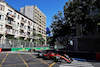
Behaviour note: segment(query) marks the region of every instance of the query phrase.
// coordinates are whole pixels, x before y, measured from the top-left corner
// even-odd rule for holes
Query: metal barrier
[[[33,42],[18,40],[6,39],[0,39],[0,48],[19,48],[32,47],[41,47],[39,45],[41,44]]]
[[[100,36],[90,35],[92,36],[88,35],[90,36],[86,35],[88,36],[74,36],[76,37],[72,36],[60,37],[57,39],[56,39],[58,42],[58,48],[62,46],[60,45],[65,45],[67,50],[67,51],[80,52],[88,52],[93,53],[98,52],[96,53],[100,52]]]

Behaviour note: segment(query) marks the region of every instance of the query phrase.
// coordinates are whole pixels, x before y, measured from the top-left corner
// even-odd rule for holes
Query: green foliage
[[[29,41],[29,39],[27,39],[23,41]],[[23,40],[23,39],[22,39]]]
[[[41,44],[44,44],[45,40],[44,38],[39,39],[41,40]]]
[[[76,1],[66,2],[64,6],[64,10],[63,8],[64,12],[64,17],[62,16],[63,12],[62,14],[59,10],[58,13],[53,16],[52,25],[50,26],[52,30],[53,35],[54,36],[50,37],[50,40],[48,38],[48,42],[49,40],[51,44],[52,45],[54,45],[55,39],[58,37],[63,36],[67,36],[65,35],[69,36],[71,33],[71,29],[70,24],[73,24],[71,23],[82,25],[82,32],[80,32],[84,35],[88,35],[92,34],[93,35],[97,26],[97,23],[100,22],[100,20],[96,18],[94,17],[96,16],[92,16],[92,19],[90,15],[89,17],[90,11],[91,9],[92,11],[94,6],[95,6],[94,10],[96,8],[100,9],[100,2],[99,0],[95,0],[93,3],[92,0],[82,0],[80,1]],[[99,14],[98,17],[99,18],[100,18]]]
[[[19,38],[21,40],[25,40],[23,38]]]
[[[73,1],[69,3],[66,3],[64,7],[64,14],[66,21],[67,19],[69,23],[73,23],[82,25],[82,29],[83,28],[81,33],[84,35],[85,35],[83,32],[87,33],[89,35],[90,34],[94,34],[95,31],[94,31],[96,28],[97,24],[96,20],[97,22],[97,18],[94,17],[96,16],[89,16],[90,12],[91,9],[92,11],[92,9],[95,5],[95,9],[96,7],[97,6],[98,9],[99,7],[100,6],[96,5],[97,3],[99,0],[95,0],[94,4],[93,2],[92,4],[92,0],[83,0],[81,1]],[[83,30],[84,28],[84,32]]]
[[[54,45],[55,39],[60,36],[70,35],[70,27],[69,23],[66,23],[66,22],[62,16],[62,12],[58,11],[58,13],[53,16],[53,18],[52,25],[50,26],[52,30],[53,34],[53,37],[50,38],[50,41],[51,45]]]
[[[46,37],[47,41],[47,44],[50,44],[51,40],[52,40],[50,36],[48,36]]]
[[[34,39],[34,42],[38,42],[38,39]]]
[[[35,36],[39,37],[43,36],[41,34],[37,34],[36,35],[35,30],[34,28],[33,37],[37,37]],[[38,42],[39,44],[39,40],[37,39],[33,39],[33,42]]]
[[[100,0],[95,0],[92,2],[92,6],[96,6],[100,11]]]
[[[47,31],[46,34],[49,34],[50,32],[51,31]]]
[[[14,36],[5,35],[7,36],[7,39],[15,39]]]
[[[37,34],[33,32],[33,36],[35,37],[36,35]]]
[[[37,34],[38,37],[42,37],[42,35],[41,34]]]
[[[45,41],[41,34],[39,34],[33,33],[33,36],[35,36],[39,37],[39,39],[35,39],[32,41],[37,42],[41,44],[44,44]]]

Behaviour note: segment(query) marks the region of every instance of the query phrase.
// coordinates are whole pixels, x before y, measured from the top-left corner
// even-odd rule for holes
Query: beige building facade
[[[20,12],[30,18],[37,23],[37,34],[41,34],[45,40],[45,44],[46,42],[46,15],[44,15],[44,13],[35,5],[33,6],[27,6],[20,8]]]

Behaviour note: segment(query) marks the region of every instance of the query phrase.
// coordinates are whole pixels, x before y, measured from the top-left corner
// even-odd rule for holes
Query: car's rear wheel
[[[47,59],[50,59],[49,55],[48,57],[47,55]]]

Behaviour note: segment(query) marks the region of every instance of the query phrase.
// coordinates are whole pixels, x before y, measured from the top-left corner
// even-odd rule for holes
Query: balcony
[[[37,30],[33,29],[33,32],[36,33],[36,31]]]
[[[28,26],[31,26],[31,24],[28,24]]]
[[[32,28],[28,28],[28,32],[32,32],[34,30]]]
[[[3,31],[3,28],[0,28],[0,31]]]
[[[28,28],[28,32],[31,32],[30,28],[29,30]]]
[[[24,26],[20,25],[20,29],[24,30]]]
[[[2,28],[0,28],[0,34],[4,34],[5,32],[6,31]]]
[[[9,17],[13,19],[15,18],[15,16],[8,12],[7,15]]]
[[[6,21],[6,25],[11,26],[15,25],[14,24],[14,22],[12,21]]]
[[[30,34],[27,34],[27,37],[30,38]]]
[[[14,35],[15,31],[14,33],[14,30],[11,29],[7,29],[7,34]]]
[[[25,37],[26,36],[25,33],[21,32],[20,33],[20,37]]]
[[[24,20],[20,20],[22,21],[20,22],[24,24],[26,22]]]
[[[24,33],[20,33],[20,35],[24,35]]]

